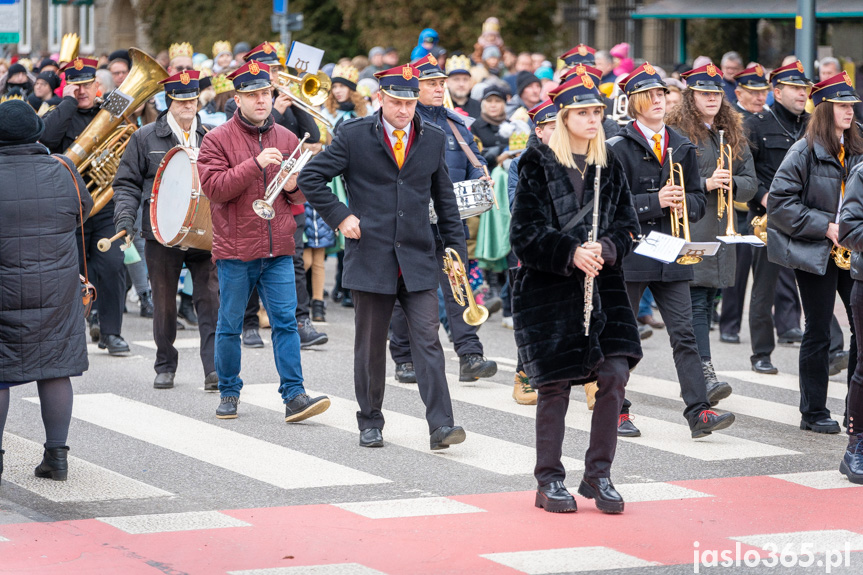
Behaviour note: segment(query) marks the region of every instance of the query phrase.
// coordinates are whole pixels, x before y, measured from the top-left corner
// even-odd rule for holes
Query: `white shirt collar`
[[[393,133],[396,128],[384,119],[383,115],[381,115],[382,122],[385,130],[389,139],[390,145],[394,146],[398,139]],[[403,143],[406,147],[410,134],[410,131],[412,127],[412,122],[406,126],[403,130],[405,134],[403,138]]]
[[[636,120],[636,124],[637,126],[645,136],[648,141],[652,147],[652,140],[654,135],[658,133],[661,135],[660,144],[663,150],[665,147],[666,132],[664,123],[660,131],[661,132],[655,132],[640,122]]]

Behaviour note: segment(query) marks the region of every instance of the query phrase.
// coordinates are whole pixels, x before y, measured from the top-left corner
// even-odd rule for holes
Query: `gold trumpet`
[[[735,231],[734,220],[735,218],[733,192],[732,188],[733,184],[730,181],[727,186],[722,186],[717,189],[718,202],[717,205],[717,214],[720,221],[728,211],[728,220],[725,233],[726,236],[735,236],[740,235]],[[724,130],[719,130],[719,152],[720,156],[717,160],[717,169],[726,169],[730,172],[733,172],[733,162],[732,149],[730,144],[724,142]]]
[[[444,258],[444,265],[443,269],[449,279],[454,299],[459,305],[464,306],[467,302],[467,307],[463,314],[464,321],[469,325],[476,326],[480,325],[486,321],[489,315],[487,308],[477,304],[466,274],[466,270],[458,253],[453,248],[446,248]],[[454,266],[454,261],[458,263],[458,268]]]
[[[754,217],[751,222],[753,229],[754,234],[760,238],[766,245],[767,241],[767,224],[768,216],[766,213],[762,215]]]
[[[668,147],[668,157],[670,169],[670,175],[666,185],[673,186],[679,186],[683,188],[683,198],[680,203],[680,209],[682,209],[682,222],[675,209],[670,209],[672,235],[679,238],[682,230],[683,237],[688,244],[691,241],[690,236],[686,195],[682,164],[673,162],[673,148]],[[702,261],[702,257],[686,254],[679,257],[676,262],[682,265],[692,265]]]
[[[303,77],[293,75],[280,71],[277,75],[275,87],[278,91],[292,99],[292,103],[331,129],[333,125],[316,109],[325,103],[330,91],[332,83],[330,79],[324,72],[320,71],[315,74],[307,74]],[[294,93],[295,87],[299,93]]]

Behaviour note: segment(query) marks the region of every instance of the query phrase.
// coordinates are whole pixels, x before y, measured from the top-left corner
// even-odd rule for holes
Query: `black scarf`
[[[351,112],[355,110],[355,105],[352,101],[348,100],[347,101],[339,103],[339,108],[337,108],[341,111],[347,112]]]

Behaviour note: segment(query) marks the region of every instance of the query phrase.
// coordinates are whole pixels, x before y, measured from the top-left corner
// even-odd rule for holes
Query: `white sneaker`
[[[509,329],[514,329],[512,316],[508,316],[510,317],[503,317],[502,320],[501,325],[506,328]]]

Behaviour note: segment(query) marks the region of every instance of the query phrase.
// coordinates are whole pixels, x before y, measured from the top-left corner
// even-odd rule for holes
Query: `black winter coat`
[[[863,163],[859,163],[849,174],[846,184],[846,189],[839,222],[839,244],[852,250],[851,265],[851,277],[858,281],[863,281],[863,240]]]
[[[497,157],[505,151],[509,145],[509,140],[499,134],[500,124],[495,125],[488,122],[484,119],[480,117],[470,128],[471,132],[481,141],[483,148],[481,153],[487,162],[489,171],[497,166]]]
[[[87,217],[93,204],[84,182],[75,171],[81,198],[80,204],[73,180],[66,168],[39,143],[0,147],[0,194],[0,385],[79,375],[88,369],[88,362],[80,287],[76,238],[80,238],[80,211]],[[74,170],[72,162],[66,158],[67,164]]]
[[[587,216],[566,233],[560,231],[582,207],[578,202],[566,169],[558,163],[551,148],[542,144],[524,151],[519,164],[519,177],[512,217],[510,244],[521,263],[513,285],[513,319],[519,354],[532,385],[538,386],[557,381],[572,380],[574,385],[596,380],[596,370],[606,356],[626,356],[631,369],[641,360],[642,352],[636,322],[627,294],[620,262],[629,253],[639,228],[623,167],[614,151],[608,150],[608,166],[601,174],[599,238],[607,238],[614,244],[617,254],[616,264],[604,266],[596,280],[590,334],[586,339],[584,332],[584,274],[572,264],[576,248],[587,240],[592,224],[592,215]],[[590,165],[585,174],[585,191],[583,201],[592,203],[595,167]]]
[[[624,127],[618,135],[607,141],[622,165],[631,191],[633,202],[643,235],[647,236],[653,230],[671,235],[671,219],[668,208],[660,207],[658,193],[668,180],[670,171],[667,152],[661,166],[651,146],[636,128],[633,121]],[[695,146],[686,138],[666,126],[667,134],[667,147],[673,148],[673,161],[682,164],[689,221],[690,225],[704,217],[706,210],[706,199],[702,189]],[[668,264],[632,253],[624,260],[625,281],[634,282],[665,281],[690,281],[694,278],[693,265]]]
[[[442,264],[435,256],[435,240],[428,209],[430,199],[439,218],[437,228],[445,247],[453,247],[466,262],[465,236],[445,158],[446,136],[438,126],[426,122],[418,115],[414,115],[410,145],[403,166],[399,169],[379,112],[367,117],[347,121],[342,124],[331,145],[311,160],[301,172],[298,183],[308,202],[316,209],[331,228],[336,229],[350,214],[360,219],[361,239],[346,239],[342,287],[375,293],[396,294],[400,269],[408,291],[436,290],[439,284],[439,271]],[[326,184],[339,175],[344,175],[348,205],[342,204]]]
[[[816,140],[811,151],[806,137],[792,146],[776,173],[768,198],[768,230],[775,229],[792,238],[820,244],[831,244],[826,235],[829,223],[835,223],[842,199],[841,185],[850,171],[863,160],[863,156],[845,157],[845,168]],[[795,262],[802,254],[781,253],[771,245],[768,254],[770,261],[787,267],[800,268]],[[823,250],[817,254],[824,259],[829,256]],[[802,256],[811,259],[809,255]]]
[[[141,128],[132,134],[122,158],[113,183],[114,195],[114,219],[115,223],[123,216],[135,219],[139,208],[143,201],[142,232],[144,239],[155,240],[150,219],[150,199],[156,173],[163,158],[170,149],[180,144],[167,121],[168,110],[159,114],[156,121]],[[196,146],[198,148],[209,128],[202,125],[198,116],[196,135],[197,139]]]

